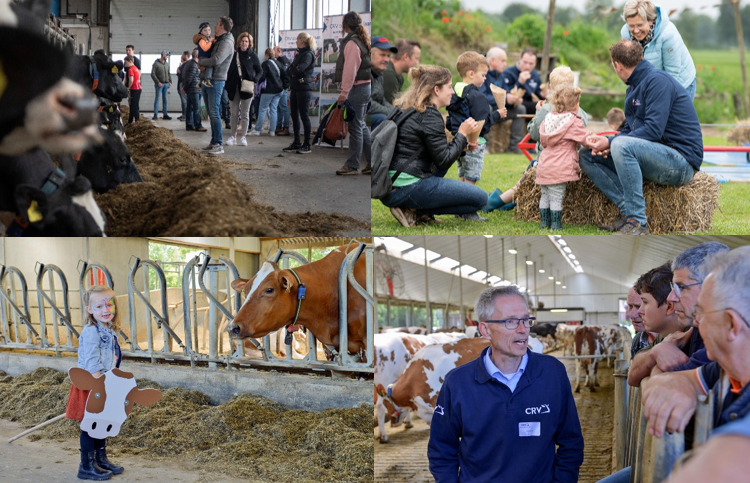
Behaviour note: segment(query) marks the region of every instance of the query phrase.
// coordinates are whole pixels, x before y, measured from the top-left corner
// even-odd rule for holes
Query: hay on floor
[[[689,184],[679,187],[658,185],[650,181],[644,181],[644,193],[649,230],[653,234],[662,234],[680,232],[710,231],[714,212],[718,207],[719,186],[714,177],[704,172],[698,172]],[[619,215],[619,210],[594,184],[585,174],[581,172],[581,180],[568,183],[563,203],[563,225],[585,225],[607,223],[614,221]],[[531,168],[522,176],[516,195],[516,220],[540,222],[539,203],[541,195],[540,187],[535,182],[536,168]]]
[[[239,394],[220,406],[211,406],[209,397],[202,393],[177,387],[166,389],[151,381],[139,378],[137,386],[158,388],[164,393],[162,399],[152,406],[136,406],[122,427],[120,434],[107,442],[108,451],[115,461],[119,455],[135,455],[154,460],[169,459],[177,455],[188,455],[201,470],[230,475],[259,483],[290,481],[371,483],[374,477],[374,444],[370,424],[374,408],[368,403],[349,409],[328,409],[318,413],[300,410],[290,410],[270,399],[252,394]],[[30,427],[64,412],[70,384],[67,374],[48,368],[41,368],[13,378],[0,371],[0,418],[9,419]],[[32,440],[47,438],[78,443],[80,422],[64,419],[28,436]]]

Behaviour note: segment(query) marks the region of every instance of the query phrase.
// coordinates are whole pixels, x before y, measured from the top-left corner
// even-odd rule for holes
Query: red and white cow
[[[575,356],[595,356],[590,359],[576,359],[576,379],[575,392],[580,392],[580,372],[582,366],[586,376],[586,380],[585,385],[593,392],[595,392],[595,386],[599,385],[597,379],[597,371],[598,365],[601,359],[612,354],[616,347],[620,339],[619,332],[617,327],[595,326],[578,326],[574,333]]]
[[[297,309],[299,284],[290,270],[280,269],[276,263],[266,261],[252,279],[236,279],[231,287],[246,294],[245,301],[227,331],[232,339],[259,338],[292,323]],[[339,350],[338,275],[347,247],[339,247],[322,259],[294,269],[306,289],[305,299],[301,303],[297,324],[306,326],[324,346]],[[351,354],[359,354],[363,360],[366,347],[366,301],[349,285],[347,294],[348,344],[347,350]],[[365,286],[365,259],[361,256],[354,267],[354,275],[360,285]],[[348,250],[359,249],[354,244]]]
[[[162,393],[155,389],[138,389],[133,374],[115,368],[97,378],[84,369],[78,367],[69,369],[69,375],[72,382],[78,389],[90,391],[81,425],[81,429],[86,432],[93,438],[100,439],[115,436],[119,433],[122,424],[133,409],[134,403],[146,406],[154,404],[162,397]]]
[[[388,387],[389,399],[397,411],[412,410],[423,420],[430,424],[438,395],[446,374],[453,369],[476,359],[489,344],[489,340],[482,338],[464,338],[447,344],[427,346],[420,350],[409,363],[402,376],[393,384]]]
[[[563,356],[572,355],[574,351],[574,334],[577,326],[573,326],[562,323],[556,325],[556,337],[557,341],[561,341],[563,346]]]
[[[404,333],[426,335],[427,333],[427,328],[424,326],[411,326],[409,327],[393,327],[385,329],[382,333],[388,333],[399,332]]]

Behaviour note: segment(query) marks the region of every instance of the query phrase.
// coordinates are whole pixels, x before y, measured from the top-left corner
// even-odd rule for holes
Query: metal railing
[[[628,387],[627,382],[628,360],[620,359],[615,362],[615,454],[613,467],[616,472],[630,465],[631,471],[630,482],[656,483],[663,481],[669,476],[675,464],[685,452],[685,434],[681,432],[666,433],[661,437],[654,437],[647,432],[648,421],[642,411],[641,392],[640,387]],[[699,397],[694,419],[695,423],[693,442],[694,446],[705,442],[713,426],[713,391],[707,396]],[[648,381],[648,377],[641,380],[641,385]]]
[[[199,361],[213,367],[219,365],[294,368],[307,370],[372,373],[374,369],[374,327],[376,304],[373,279],[373,248],[357,241],[357,245],[342,261],[338,277],[340,347],[332,361],[318,355],[323,347],[307,329],[307,349],[297,341],[293,344],[279,332],[264,336],[262,341],[253,339],[247,343],[230,339],[224,328],[231,325],[243,302],[241,293],[233,290],[230,285],[240,277],[237,267],[228,259],[220,256],[215,263],[207,253],[197,256],[188,262],[182,271],[182,288],[167,288],[165,276],[158,263],[131,256],[127,284],[127,295],[118,295],[118,309],[123,319],[120,333],[123,356],[147,359],[154,363],[160,360],[187,360],[194,367]],[[0,346],[33,350],[77,351],[77,337],[87,317],[83,298],[89,285],[103,284],[115,288],[110,271],[103,265],[82,260],[77,264],[80,302],[80,322],[72,323],[67,279],[59,266],[37,263],[37,296],[39,303],[39,323],[33,322],[29,312],[28,291],[24,276],[18,268],[0,266]],[[366,347],[354,355],[346,350],[350,338],[347,313],[350,290],[363,297],[366,304]],[[267,258],[288,270],[291,259],[305,265],[308,260],[297,252],[278,250]],[[366,282],[363,288],[354,277],[355,264],[364,253],[366,269]],[[150,277],[156,277],[155,290],[148,290]],[[48,340],[50,329],[54,334],[54,345]],[[101,274],[91,281],[87,278],[94,273]],[[62,330],[67,334],[67,340],[61,341]],[[46,273],[48,288],[42,287]],[[48,322],[50,310],[54,323]],[[302,354],[295,353],[293,347],[297,348]]]
[[[54,341],[54,349],[57,354],[64,350],[69,351],[75,350],[75,346],[71,343],[74,336],[77,341],[79,333],[73,326],[71,320],[67,279],[61,269],[55,265],[37,262],[35,266],[37,277],[36,281],[40,323],[40,338],[44,347],[50,347],[47,338],[46,307],[45,303],[49,304],[52,313],[53,325],[52,329]],[[60,281],[63,303],[62,310],[57,304],[57,296],[55,286],[55,273]],[[66,339],[64,346],[60,341],[60,322],[65,328]],[[48,282],[49,294],[44,288],[44,275],[48,275]]]
[[[0,269],[0,316],[2,320],[2,337],[3,345],[10,347],[27,348],[32,348],[39,344],[30,343],[31,335],[39,341],[39,335],[32,325],[29,309],[27,284],[24,276],[20,270],[15,267],[2,265]],[[16,277],[20,286],[23,309],[19,307],[16,283]],[[23,327],[26,342],[21,342],[21,327]],[[12,322],[8,316],[12,313]],[[6,280],[10,286],[6,288]]]

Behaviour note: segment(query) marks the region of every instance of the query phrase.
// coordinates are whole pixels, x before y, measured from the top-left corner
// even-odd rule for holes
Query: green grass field
[[[438,225],[423,225],[411,228],[405,228],[390,214],[389,209],[376,200],[371,200],[371,219],[373,235],[426,234],[546,234],[559,233],[572,235],[597,234],[607,234],[593,225],[574,226],[565,224],[561,233],[539,228],[537,223],[515,220],[513,211],[496,211],[482,215],[489,218],[489,222],[472,222],[458,219],[451,215],[438,215],[437,219],[442,219],[445,223]],[[719,209],[714,213],[712,230],[699,233],[716,235],[746,233],[750,233],[750,217],[748,213],[748,196],[750,192],[750,184],[742,183],[728,183],[720,185]],[[526,158],[522,155],[488,155],[485,159],[484,169],[478,186],[489,192],[498,187],[503,191],[512,188],[521,176],[528,165]],[[714,136],[704,139],[705,145],[719,145],[727,143],[723,137]],[[455,163],[446,177],[457,180],[457,169]]]

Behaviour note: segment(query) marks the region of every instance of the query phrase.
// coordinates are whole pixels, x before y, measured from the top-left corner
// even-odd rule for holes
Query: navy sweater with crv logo
[[[479,358],[449,372],[440,391],[431,424],[428,454],[430,470],[438,483],[458,482],[465,483],[507,482],[518,483],[576,483],[583,458],[583,438],[569,380],[564,365],[553,357],[528,351],[528,364],[514,392],[488,374],[484,364],[485,349]]]
[[[619,135],[610,139],[610,143],[619,136],[628,136],[659,143],[672,148],[679,152],[694,169],[699,170],[703,159],[703,151],[702,134],[697,114],[692,100],[685,89],[668,73],[654,68],[649,62],[644,60],[638,64],[626,82],[628,86],[624,109],[626,121]]]

